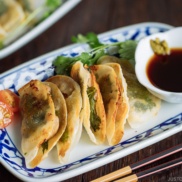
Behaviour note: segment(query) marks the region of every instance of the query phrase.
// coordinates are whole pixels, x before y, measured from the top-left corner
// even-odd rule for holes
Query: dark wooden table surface
[[[67,45],[71,43],[70,37],[79,33],[83,34],[92,31],[98,34],[103,32],[133,24],[144,22],[160,22],[176,26],[182,26],[182,0],[84,0],[75,8],[56,23],[50,28],[22,48],[4,59],[0,60],[0,74],[14,67],[46,53]],[[128,165],[144,158],[178,144],[182,142],[182,131],[164,140],[138,151],[123,158],[86,173],[67,180],[65,182],[78,182],[80,181],[87,182],[94,179]],[[148,177],[139,181],[160,181],[164,182],[169,181],[182,181],[182,166],[179,166],[168,171]],[[0,182],[18,182],[19,180],[9,172],[0,164]],[[182,157],[182,153],[179,153],[170,158]]]

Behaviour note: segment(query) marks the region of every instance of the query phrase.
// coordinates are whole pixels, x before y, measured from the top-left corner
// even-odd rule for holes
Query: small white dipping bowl
[[[147,64],[151,58],[154,53],[150,45],[150,39],[154,40],[159,37],[160,41],[165,40],[168,44],[169,48],[182,48],[182,27],[178,27],[163,33],[157,33],[144,38],[140,40],[136,49],[135,56],[136,65],[135,66],[136,75],[140,83],[144,86],[153,94],[161,99],[171,103],[182,103],[182,92],[174,92],[166,91],[156,87],[149,81],[146,70]],[[181,80],[182,78],[182,72],[181,74]]]

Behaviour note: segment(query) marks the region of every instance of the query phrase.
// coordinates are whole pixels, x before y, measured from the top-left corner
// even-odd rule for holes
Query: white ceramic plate
[[[67,0],[54,12],[47,18],[42,22],[32,29],[23,35],[18,38],[18,39],[1,50],[0,51],[0,59],[1,59],[9,55],[17,50],[26,44],[39,35],[47,29],[62,17],[78,4],[81,0]]]
[[[132,129],[126,124],[124,137],[121,142],[117,145],[110,147],[106,144],[99,146],[94,145],[89,139],[86,133],[83,132],[80,142],[72,152],[69,162],[63,165],[59,164],[57,159],[55,150],[51,151],[48,157],[37,167],[33,169],[28,169],[25,165],[25,161],[21,152],[20,143],[21,139],[20,130],[21,121],[15,121],[5,129],[0,130],[0,161],[10,172],[22,180],[27,181],[37,182],[40,180],[44,180],[44,182],[57,181],[64,180],[96,168],[125,156],[159,141],[182,130],[182,104],[170,104],[162,101],[162,106],[159,114],[155,117],[150,119],[137,130]],[[87,49],[88,46],[80,44],[73,44],[73,45],[60,49],[42,56],[19,66],[5,73],[0,76],[0,89],[8,88],[14,91],[16,91],[23,85],[32,79],[37,79],[44,80],[54,74],[54,69],[52,66],[52,60],[58,55],[74,56]],[[154,33],[166,31],[172,28],[171,26],[158,23],[142,23],[114,30],[100,35],[99,37],[101,41],[106,43],[131,39],[137,40]]]

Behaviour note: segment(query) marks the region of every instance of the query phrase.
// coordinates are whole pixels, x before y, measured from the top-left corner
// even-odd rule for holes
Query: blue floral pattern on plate
[[[182,113],[181,113],[173,117],[172,117],[156,126],[140,134],[120,143],[117,145],[113,146],[89,156],[85,157],[80,160],[64,165],[59,167],[46,169],[38,167],[31,169],[26,168],[25,161],[24,157],[14,144],[7,130],[8,129],[0,129],[0,158],[3,162],[13,170],[20,175],[36,179],[37,178],[41,178],[51,176],[77,167],[82,166],[100,158],[107,156],[123,149],[130,146],[140,142],[171,128],[178,125],[182,124]],[[70,56],[74,56],[79,54],[89,48],[85,45],[77,45],[77,44],[62,50],[56,51],[54,55],[49,56],[49,54],[44,58],[39,58],[36,60],[30,62],[4,74],[0,78],[0,89],[4,89],[7,88],[12,90],[15,92],[23,85],[28,82],[32,79],[36,79],[45,80],[54,74],[54,69],[52,66],[52,62],[56,56],[61,55]],[[109,43],[113,42],[122,41],[130,39],[135,40],[139,40],[146,36],[154,33],[168,31],[169,27],[156,24],[152,24],[148,24],[140,25],[123,29],[119,29],[113,32],[109,32],[100,36],[100,40],[105,43]]]

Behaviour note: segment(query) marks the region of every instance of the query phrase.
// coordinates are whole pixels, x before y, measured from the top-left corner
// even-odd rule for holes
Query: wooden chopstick
[[[161,159],[171,155],[180,151],[182,151],[182,143],[178,145],[170,148],[161,152],[146,158],[135,163],[120,169],[116,171],[101,177],[96,179],[90,182],[106,182],[111,181],[118,178],[122,177],[128,174],[130,174],[135,170],[142,167],[154,162]],[[137,180],[137,176],[132,176],[135,177]]]
[[[170,148],[158,153],[148,157],[135,163],[130,165],[132,169],[132,171],[147,165],[154,162],[169,156],[178,152],[182,151],[182,143],[178,145]]]
[[[179,165],[182,164],[182,157],[181,157],[179,158],[178,158],[168,162],[162,164],[148,169],[132,175],[122,178],[118,180],[113,181],[116,182],[130,182],[139,181],[137,180],[148,176],[154,174],[158,173],[171,168]]]

